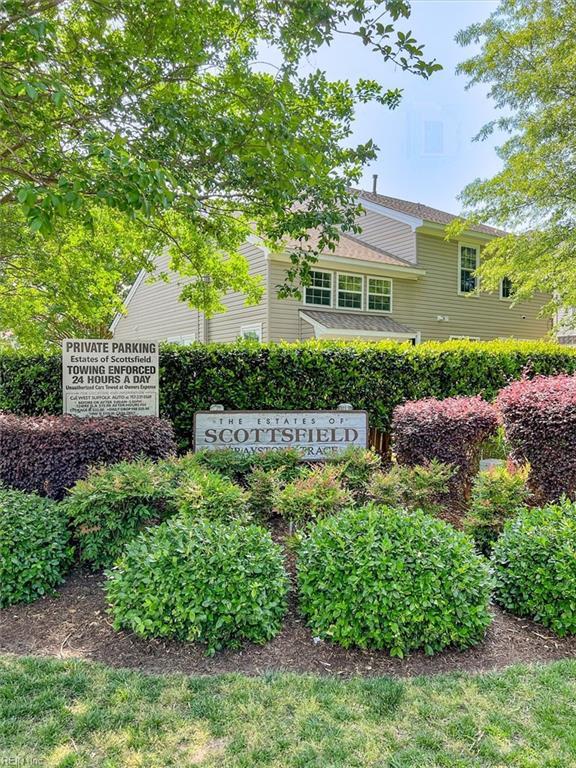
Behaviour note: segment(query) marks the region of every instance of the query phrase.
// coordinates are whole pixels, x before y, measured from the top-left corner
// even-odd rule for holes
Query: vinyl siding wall
[[[440,237],[417,233],[418,266],[427,272],[417,280],[409,280],[393,277],[393,306],[391,317],[415,331],[420,331],[422,340],[447,340],[452,336],[478,337],[483,340],[501,337],[512,337],[522,339],[540,339],[547,335],[550,325],[547,319],[537,317],[541,307],[547,299],[542,295],[511,309],[509,302],[500,300],[499,295],[483,293],[478,297],[458,295],[458,244],[446,242]],[[286,264],[270,262],[269,282],[272,287],[270,291],[270,341],[294,341],[313,337],[313,328],[299,317],[299,310],[307,311],[302,302],[294,299],[278,300],[273,287],[284,280]],[[360,274],[380,274],[377,269],[371,271],[364,267],[355,269],[352,260],[348,271]],[[450,317],[447,322],[437,320],[438,315]],[[319,268],[334,269],[319,262]]]
[[[173,274],[169,283],[160,281],[148,282],[146,276],[140,283],[129,304],[127,314],[120,318],[114,331],[114,339],[145,339],[160,341],[179,336],[195,335],[196,340],[203,341],[203,321],[202,314],[188,307],[185,303],[178,300],[182,287],[190,281]],[[157,260],[157,272],[168,272],[168,255],[164,255]]]
[[[416,263],[416,239],[415,234],[409,225],[389,218],[380,214],[367,210],[364,215],[359,218],[358,222],[362,227],[362,232],[354,236],[362,241],[386,251],[391,254],[412,263]]]
[[[483,340],[500,337],[512,337],[520,339],[537,339],[545,337],[551,327],[548,319],[538,317],[540,309],[547,300],[547,296],[542,295],[511,308],[509,302],[501,300],[498,294],[480,293],[479,297],[458,295],[458,243],[447,242],[440,237],[417,232],[418,266],[426,270],[426,275],[413,283],[398,285],[393,315],[397,320],[421,331],[423,340],[430,339],[446,340],[453,336],[475,336]],[[436,320],[438,315],[449,316],[448,322]]]
[[[240,334],[242,325],[262,324],[262,339],[266,342],[268,333],[267,310],[267,303],[266,258],[265,253],[262,249],[250,244],[247,244],[240,249],[249,262],[251,275],[261,275],[264,288],[264,294],[260,304],[253,306],[245,306],[245,294],[237,292],[230,293],[224,298],[223,303],[228,308],[226,312],[220,313],[207,320],[208,340],[216,342],[227,342],[236,340]]]

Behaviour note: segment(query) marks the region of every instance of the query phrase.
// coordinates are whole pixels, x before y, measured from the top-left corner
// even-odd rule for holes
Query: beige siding
[[[160,341],[180,336],[194,335],[197,340],[203,340],[203,322],[202,315],[177,299],[187,280],[172,273],[170,283],[159,281],[150,282],[145,277],[139,284],[127,308],[127,314],[120,318],[114,331],[114,338],[125,339],[141,338]],[[157,260],[157,272],[167,272],[168,256],[164,255]]]
[[[392,219],[386,216],[367,210],[364,215],[359,218],[358,222],[362,228],[362,232],[355,236],[371,245],[375,246],[412,263],[416,263],[416,245],[415,234],[409,225]]]
[[[500,300],[498,295],[484,293],[477,297],[458,295],[458,247],[456,243],[449,243],[439,237],[417,233],[418,266],[427,272],[417,280],[409,280],[393,277],[393,305],[390,317],[420,333],[422,340],[446,340],[453,336],[472,336],[485,340],[500,337],[512,337],[522,339],[538,339],[546,336],[550,327],[549,320],[537,316],[547,297],[538,297],[511,309],[509,302]],[[299,317],[299,309],[306,309],[302,303],[294,299],[281,300],[270,290],[270,341],[293,341],[314,336],[311,326]],[[278,262],[270,262],[269,282],[272,287],[283,281],[286,265]],[[379,274],[376,269],[359,268],[351,262],[349,272]],[[448,321],[438,321],[438,315],[448,316]],[[319,267],[334,270],[320,262]]]
[[[458,295],[458,244],[447,242],[440,237],[417,233],[418,265],[426,271],[426,275],[414,283],[395,282],[394,319],[422,332],[422,340],[431,339],[447,340],[452,336],[474,336],[484,339],[503,337],[513,337],[521,339],[537,339],[546,336],[550,327],[549,320],[537,316],[547,297],[540,296],[511,309],[509,302],[502,301],[497,294],[481,293],[478,297]],[[437,315],[448,316],[449,321],[437,321]]]
[[[261,302],[255,306],[246,306],[244,293],[232,292],[225,297],[223,302],[227,308],[226,312],[220,313],[207,320],[208,341],[221,342],[233,341],[239,337],[242,325],[262,324],[262,341],[268,340],[266,280],[266,256],[263,250],[251,244],[247,244],[240,249],[249,262],[251,275],[261,275],[265,292]]]

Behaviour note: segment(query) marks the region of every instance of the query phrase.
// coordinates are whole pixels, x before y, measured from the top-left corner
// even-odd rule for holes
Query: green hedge
[[[258,344],[251,342],[183,346],[163,345],[161,352],[161,414],[173,421],[181,448],[190,446],[194,411],[208,408],[213,403],[221,403],[230,408],[244,409],[265,408],[332,408],[342,401],[369,410],[371,426],[388,431],[393,408],[402,401],[429,396],[440,397],[481,394],[489,400],[510,380],[520,378],[524,372],[546,374],[576,371],[576,351],[550,342],[497,341],[493,342],[429,342],[415,347],[388,342],[375,343],[311,341],[293,344]],[[59,356],[32,357],[4,351],[0,356],[0,409],[24,414],[59,413],[61,409],[61,373]]]

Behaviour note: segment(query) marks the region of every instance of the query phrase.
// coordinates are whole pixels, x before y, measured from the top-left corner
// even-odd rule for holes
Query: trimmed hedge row
[[[184,449],[192,445],[193,414],[217,402],[235,409],[276,408],[333,408],[341,402],[351,402],[354,407],[369,410],[371,426],[388,431],[394,407],[404,401],[430,397],[443,398],[460,395],[481,395],[491,401],[502,387],[523,375],[569,373],[576,371],[576,351],[550,342],[495,341],[491,342],[429,342],[418,346],[400,345],[393,342],[365,343],[359,342],[311,341],[294,344],[198,344],[187,346],[163,345],[161,351],[160,394],[161,414],[173,422],[180,447]],[[0,410],[31,415],[61,412],[61,369],[59,356],[24,356],[11,351],[0,354]]]
[[[168,421],[151,417],[108,417],[95,419],[66,416],[24,417],[0,413],[0,481],[13,488],[61,499],[65,493],[77,480],[86,477],[90,466],[115,463],[142,457],[153,459],[165,458],[175,453],[176,447],[172,426]]]

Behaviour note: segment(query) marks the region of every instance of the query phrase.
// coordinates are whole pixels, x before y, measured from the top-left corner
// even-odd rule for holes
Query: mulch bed
[[[133,668],[152,673],[182,673],[200,675],[238,672],[254,676],[271,670],[347,677],[354,675],[383,675],[406,676],[463,671],[474,672],[495,669],[522,662],[544,662],[567,657],[576,657],[576,639],[559,639],[548,630],[529,621],[512,617],[495,607],[493,623],[483,643],[466,651],[448,650],[431,657],[416,653],[403,660],[391,658],[384,652],[346,650],[314,639],[292,603],[281,634],[264,646],[248,645],[241,650],[220,652],[209,658],[198,645],[175,642],[142,640],[127,632],[114,632],[108,615],[102,587],[104,577],[77,570],[70,575],[56,597],[43,599],[29,605],[15,606],[0,611],[0,653],[90,659],[116,667]]]

